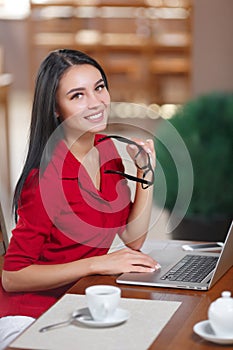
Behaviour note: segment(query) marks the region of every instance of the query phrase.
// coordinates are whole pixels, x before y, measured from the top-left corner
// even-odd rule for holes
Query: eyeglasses
[[[138,150],[135,156],[134,157],[134,161],[137,168],[143,171],[143,177],[141,178],[127,174],[126,173],[115,170],[105,170],[104,173],[109,174],[117,174],[121,175],[130,180],[135,181],[141,183],[142,188],[145,189],[154,184],[154,171],[151,165],[150,158],[149,154],[146,152],[142,146],[131,140],[121,136],[115,135],[108,135],[104,137],[99,139],[98,142],[104,141],[104,140],[112,138],[127,144],[136,146]]]

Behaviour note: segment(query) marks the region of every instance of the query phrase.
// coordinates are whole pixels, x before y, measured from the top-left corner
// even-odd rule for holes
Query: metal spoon
[[[86,314],[88,313],[81,312],[85,310],[86,309],[82,309],[80,310],[74,311],[69,319],[56,323],[51,324],[43,327],[40,329],[39,328],[39,332],[45,332],[52,329],[65,325],[69,325],[70,324],[76,319],[80,317],[85,316],[88,318],[90,317]]]

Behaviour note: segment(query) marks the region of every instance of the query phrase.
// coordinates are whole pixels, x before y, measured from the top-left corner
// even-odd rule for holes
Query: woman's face
[[[84,133],[88,131],[95,133],[105,129],[106,127],[108,116],[108,111],[110,103],[110,96],[99,70],[91,65],[86,64],[82,65],[74,65],[67,70],[60,80],[56,95],[56,111],[62,121],[65,121],[65,130]]]

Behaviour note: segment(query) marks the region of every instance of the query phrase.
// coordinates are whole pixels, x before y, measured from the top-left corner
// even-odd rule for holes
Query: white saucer
[[[88,308],[84,308],[80,310],[81,316],[79,315],[75,318],[78,322],[87,326],[92,327],[109,327],[118,325],[128,320],[129,316],[129,311],[124,309],[118,308],[115,313],[113,317],[103,321],[97,321],[93,319],[90,313]]]
[[[233,335],[229,337],[225,338],[220,337],[216,335],[215,334],[208,320],[204,320],[206,321],[202,321],[194,325],[193,329],[195,333],[202,337],[206,340],[216,343],[221,344],[233,344]]]

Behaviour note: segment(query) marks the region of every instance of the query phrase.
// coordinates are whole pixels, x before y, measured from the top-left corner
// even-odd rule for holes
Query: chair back
[[[7,227],[3,211],[2,206],[0,201],[0,226],[1,236],[2,236],[0,240],[0,255],[4,255],[7,249],[9,242],[9,238],[7,230]]]

